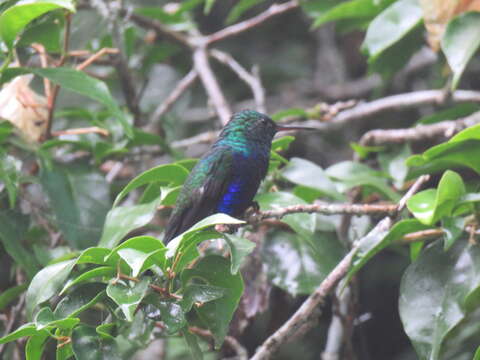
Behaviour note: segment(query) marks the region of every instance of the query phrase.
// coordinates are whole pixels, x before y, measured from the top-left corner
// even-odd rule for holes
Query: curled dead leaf
[[[22,136],[29,142],[38,142],[42,137],[47,129],[48,107],[46,98],[32,90],[29,85],[34,75],[23,75],[15,78],[10,82],[6,84],[0,92],[0,117],[13,123],[19,130]]]
[[[434,51],[438,51],[440,47],[440,42],[444,31],[449,21],[457,15],[469,11],[480,11],[480,0],[451,0],[447,1],[443,0],[419,0],[422,7],[425,25],[428,35],[428,41],[430,46]]]

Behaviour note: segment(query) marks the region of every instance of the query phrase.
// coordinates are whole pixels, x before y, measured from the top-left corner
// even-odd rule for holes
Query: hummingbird
[[[164,242],[167,243],[178,235],[187,230],[197,222],[215,213],[224,213],[237,218],[242,216],[247,209],[254,204],[253,199],[261,182],[266,175],[268,168],[272,139],[277,132],[287,130],[314,130],[311,128],[279,125],[266,115],[252,110],[244,110],[234,114],[222,130],[214,143],[193,168],[185,182],[178,196],[175,207],[170,217],[165,233]]]

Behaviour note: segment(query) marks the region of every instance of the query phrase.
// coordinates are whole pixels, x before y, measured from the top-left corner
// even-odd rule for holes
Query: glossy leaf
[[[62,287],[76,262],[76,260],[69,260],[61,262],[46,267],[39,271],[32,280],[26,294],[26,301],[27,317],[31,318],[37,305],[49,299],[57,293],[60,289]]]
[[[255,243],[243,237],[238,236],[234,235],[224,234],[224,237],[230,249],[231,261],[231,273],[236,274],[239,270],[243,260],[247,255],[251,253],[256,246]]]
[[[400,0],[395,2],[378,15],[369,25],[365,39],[362,48],[368,53],[370,60],[377,57],[384,51],[402,38],[422,20],[422,10],[417,1],[418,0]]]
[[[83,325],[74,328],[72,335],[72,348],[76,360],[117,360],[122,358],[119,353],[115,342],[100,338],[94,327]]]
[[[294,295],[303,294],[310,294],[333,268],[341,258],[343,254],[343,249],[335,237],[330,233],[317,233],[309,239],[298,235],[282,231],[277,231],[267,236],[262,257],[267,269],[267,273],[273,284]]]
[[[183,297],[180,304],[185,312],[190,311],[195,302],[201,304],[218,299],[224,296],[226,289],[217,286],[205,285],[190,283],[183,290]]]
[[[401,318],[405,331],[412,341],[419,358],[433,360],[440,359],[442,346],[448,338],[454,328],[464,321],[468,321],[468,314],[470,310],[466,305],[466,300],[468,296],[480,288],[480,253],[477,246],[469,246],[465,238],[456,242],[450,250],[446,252],[442,249],[442,242],[437,242],[422,252],[416,261],[407,268],[401,283],[399,305]],[[472,356],[475,349],[472,349]]]
[[[166,249],[162,241],[149,236],[139,236],[127,240],[113,250],[110,256],[117,254],[129,265],[132,270],[132,276],[136,277],[143,271],[155,264],[164,269],[165,267],[165,257]]]
[[[4,11],[0,16],[0,36],[8,47],[12,49],[15,38],[20,31],[34,19],[50,11],[60,8],[64,8],[74,13],[75,9],[72,1],[68,0],[38,0],[34,2],[20,2]]]
[[[106,296],[105,291],[106,285],[101,283],[88,283],[78,287],[68,294],[59,302],[54,311],[55,317],[62,319],[63,318],[74,317],[100,301]]]
[[[158,200],[156,200],[146,204],[127,206],[118,206],[111,209],[107,215],[102,235],[99,243],[99,247],[112,248],[115,246],[131,231],[147,224],[153,219],[158,205]]]
[[[358,186],[370,186],[394,201],[398,201],[400,196],[389,187],[385,179],[382,178],[382,174],[369,168],[368,166],[350,161],[344,161],[331,166],[326,171],[327,175],[333,180],[337,182],[337,186],[342,191]]]
[[[80,320],[77,318],[70,317],[66,318],[59,318],[55,316],[51,309],[47,306],[39,310],[35,318],[35,323],[37,330],[41,330],[47,328],[55,328],[57,327],[63,329],[71,329],[78,324]]]
[[[73,286],[83,283],[95,278],[102,277],[106,277],[111,278],[116,275],[117,271],[114,267],[108,266],[101,266],[85,272],[80,275],[76,278],[71,281],[67,282],[67,283],[61,291],[60,295],[64,294],[65,292]]]
[[[219,348],[223,342],[224,337],[226,336],[229,324],[236,309],[243,291],[243,282],[240,274],[232,275],[229,270],[231,266],[229,261],[222,257],[218,256],[207,256],[198,261],[194,268],[184,270],[181,275],[182,283],[184,287],[192,281],[199,280],[208,285],[220,287],[226,289],[225,295],[219,299],[206,303],[202,306],[196,309],[197,313],[204,325],[212,332],[215,342],[215,347]]]
[[[180,305],[174,302],[161,300],[155,302],[154,306],[159,312],[159,317],[155,316],[155,320],[157,321],[161,320],[165,327],[167,334],[175,334],[186,325],[186,320],[184,311]]]
[[[452,86],[452,90],[455,90],[467,64],[478,49],[480,45],[480,28],[479,24],[480,20],[480,13],[474,12],[462,14],[449,22],[441,41],[441,47],[453,72]]]
[[[385,223],[380,223],[359,241],[358,249],[353,260],[347,276],[347,281],[349,281],[368,261],[382,250],[397,240],[401,239],[405,234],[428,229],[430,226],[425,225],[414,219],[405,219],[398,222],[390,229],[389,223],[391,223],[390,219],[382,221]]]
[[[32,336],[36,334],[38,332],[34,323],[26,323],[11,333],[1,338],[0,339],[0,344],[2,344],[17,340],[18,339],[27,336]]]
[[[188,175],[188,171],[182,166],[174,164],[169,164],[165,165],[160,165],[144,172],[131,180],[117,196],[113,206],[117,206],[120,201],[131,191],[141,186],[155,182],[164,182],[171,185],[179,185],[183,183]]]
[[[40,176],[40,183],[47,194],[58,225],[70,246],[77,249],[82,249],[96,244],[99,238],[110,203],[109,187],[103,176],[85,166],[69,167],[58,164],[51,167],[43,166]]]
[[[310,161],[298,158],[292,158],[282,172],[282,176],[288,180],[296,184],[306,186],[318,190],[322,193],[332,198],[339,200],[345,200],[345,196],[339,193],[334,183],[329,178],[322,168]]]
[[[277,208],[293,205],[306,204],[306,202],[292,194],[285,192],[274,192],[272,193],[266,193],[258,195],[255,199],[259,204],[262,210],[274,210]],[[283,217],[281,221],[286,223],[295,231],[300,234],[307,235],[312,234],[315,230],[316,218],[313,214],[300,213],[296,214],[290,214]]]
[[[463,233],[465,228],[465,219],[461,217],[445,217],[442,221],[442,228],[444,232],[444,249],[447,250],[454,244],[456,240],[458,240]]]
[[[47,341],[50,336],[49,332],[45,330],[37,332],[38,333],[29,338],[25,346],[25,360],[41,360]]]
[[[112,282],[108,285],[106,290],[109,297],[116,302],[124,314],[127,321],[132,321],[134,313],[138,305],[145,295],[148,289],[149,281],[148,279],[144,279],[137,283],[132,287],[120,281]]]
[[[427,225],[432,225],[444,216],[451,216],[453,210],[463,196],[466,192],[465,186],[460,176],[453,171],[447,170],[442,177],[440,181],[437,189],[430,189],[422,191],[414,195],[407,202],[407,207],[419,221]]]

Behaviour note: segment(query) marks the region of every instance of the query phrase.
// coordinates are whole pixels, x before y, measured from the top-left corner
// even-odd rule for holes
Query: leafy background
[[[477,242],[480,159],[479,83],[480,7],[477,1],[403,0],[329,0],[281,1],[243,0],[129,1],[13,0],[0,3],[1,70],[0,74],[0,270],[0,359],[197,359],[236,358],[315,359],[480,359],[480,255]],[[180,188],[196,160],[208,147],[231,112],[249,107],[269,113],[275,121],[313,126],[319,131],[289,135],[274,140],[269,172],[256,198],[265,219],[247,217],[245,221],[218,214],[205,219],[166,246],[161,242],[163,229]],[[257,348],[297,311],[353,246],[355,254],[339,285],[315,311],[306,315],[304,326],[268,352]],[[235,234],[218,233],[217,223],[239,226]],[[280,218],[271,214],[293,206],[296,210]]]

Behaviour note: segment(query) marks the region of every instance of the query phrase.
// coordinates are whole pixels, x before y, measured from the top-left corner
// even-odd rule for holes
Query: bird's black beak
[[[282,131],[286,131],[303,130],[317,130],[317,129],[310,127],[293,126],[283,125],[278,125],[277,123],[276,128],[276,132]]]

